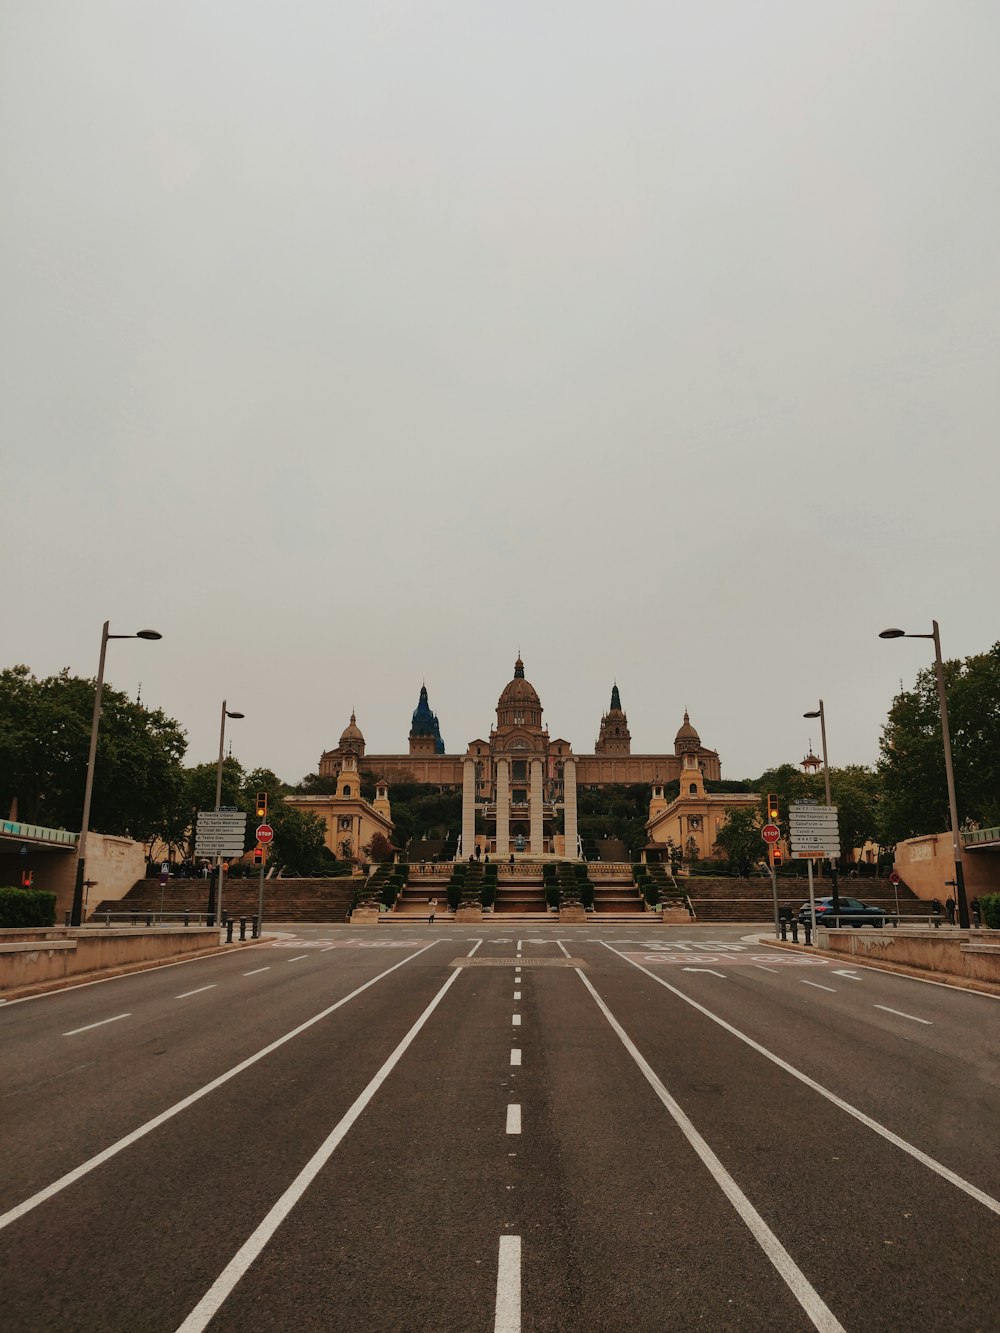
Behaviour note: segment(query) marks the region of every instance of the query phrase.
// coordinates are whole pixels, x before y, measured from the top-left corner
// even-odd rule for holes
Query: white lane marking
[[[516,1001],[520,1001],[522,997],[521,991],[513,991],[513,999]]]
[[[506,1125],[506,1134],[521,1134],[521,1109],[520,1104],[509,1104],[507,1108]]]
[[[212,984],[204,986],[188,992],[183,993],[174,997],[177,999],[186,998],[190,996],[195,995],[216,987],[216,983],[212,983]]]
[[[520,1049],[516,1048],[511,1049],[510,1062],[512,1067],[520,1066],[522,1053]]]
[[[259,968],[244,973],[243,976],[250,976],[255,975],[267,970],[270,970],[269,966]]]
[[[923,1019],[883,1005],[875,1004],[873,1007],[898,1016],[926,1025],[933,1025],[931,1021]]]
[[[659,1099],[710,1173],[816,1328],[823,1333],[846,1333],[842,1326],[730,1174],[638,1050],[581,969],[575,968],[577,973],[609,1023]]]
[[[434,946],[437,941],[432,941],[415,953],[401,960],[328,1007],[189,1095],[0,1216],[0,1230],[17,1220],[201,1099],[311,1027],[318,1023],[399,968],[404,966]]]
[[[297,961],[300,961],[308,956],[304,954],[285,960],[289,963],[293,963]],[[327,950],[321,950],[324,952]]]
[[[512,1017],[512,1022],[514,1026],[521,1026],[521,1016],[518,1014],[514,1014]]]
[[[131,1013],[123,1013],[76,1029],[67,1031],[62,1034],[64,1036],[76,1035],[83,1032],[129,1017]]]
[[[694,973],[694,972],[710,974],[725,980],[725,974],[720,973],[712,969],[706,968],[685,967],[681,970]]]
[[[605,942],[604,947],[632,965],[735,1037],[893,1145],[906,1153],[1000,1217],[1000,1201],[985,1192],[834,1093],[804,1073],[650,970],[630,960]]]
[[[320,950],[320,952],[327,952],[338,947],[338,946],[334,944],[329,946],[326,948]]]
[[[521,1333],[521,1236],[503,1235],[499,1240],[498,1270],[496,1292],[496,1305],[494,1333]]]
[[[518,939],[516,946],[517,952],[520,953],[522,949],[523,940]]]
[[[832,988],[827,986],[800,978],[801,984],[809,985],[815,988],[818,988],[831,993],[837,993],[836,988]]]
[[[854,981],[861,981],[863,979],[853,974],[853,972],[845,969],[833,969],[835,974]]]
[[[206,1327],[298,1202],[396,1066],[463,969],[456,968],[381,1067],[338,1122],[316,1152],[264,1217],[260,1223],[180,1326],[176,1333],[198,1333]],[[478,942],[467,957],[480,948]]]
[[[764,970],[770,972],[768,973],[777,974],[778,970],[773,968],[767,967],[763,965],[759,964],[753,964],[759,970]]]

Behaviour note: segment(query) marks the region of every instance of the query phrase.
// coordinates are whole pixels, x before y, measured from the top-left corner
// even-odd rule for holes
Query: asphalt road
[[[533,928],[519,937],[495,921],[477,933],[448,926],[371,930],[308,926],[256,947],[0,1006],[0,1112],[5,1150],[0,1165],[0,1321],[6,1330],[483,1330],[1000,1330],[1000,1000],[767,946],[751,928]]]

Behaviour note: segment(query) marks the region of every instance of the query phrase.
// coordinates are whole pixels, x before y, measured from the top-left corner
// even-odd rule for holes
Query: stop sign
[[[892,884],[898,884],[900,881],[900,877],[898,873],[894,871],[890,874],[889,879]]]
[[[764,841],[769,844],[773,844],[778,842],[780,838],[780,829],[778,825],[771,823],[764,825],[761,831],[761,836]]]
[[[256,835],[258,843],[265,845],[269,844],[273,839],[273,830],[270,825],[263,823],[256,828]]]

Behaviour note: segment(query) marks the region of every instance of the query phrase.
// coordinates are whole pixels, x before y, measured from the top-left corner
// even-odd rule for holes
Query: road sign
[[[777,843],[780,838],[780,829],[778,825],[770,823],[762,827],[761,836],[764,841],[769,844]]]
[[[900,883],[901,877],[897,872],[893,871],[889,876],[890,882],[895,885]]]
[[[244,829],[247,817],[246,812],[242,811],[202,811],[197,814],[197,824],[199,828],[209,828]]]
[[[256,837],[259,844],[266,845],[271,843],[273,839],[273,830],[271,826],[266,823],[261,823],[256,830]]]

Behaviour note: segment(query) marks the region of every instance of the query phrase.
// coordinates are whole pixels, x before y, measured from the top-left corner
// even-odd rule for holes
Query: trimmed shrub
[[[545,885],[545,894],[546,902],[548,907],[558,909],[560,904],[560,891],[557,883],[551,882]]]
[[[645,901],[651,906],[656,906],[660,899],[660,895],[658,885],[648,880],[642,886]]]
[[[485,908],[489,908],[494,905],[496,894],[496,880],[494,878],[484,880],[481,892],[481,905]]]
[[[49,927],[55,924],[55,914],[56,894],[41,890],[23,889],[12,887],[0,887],[0,927],[13,928]]]
[[[983,922],[992,929],[1000,929],[1000,894],[980,895],[980,909]]]
[[[593,885],[588,881],[580,881],[579,885],[580,895],[580,900],[583,907],[588,910],[593,908],[595,895]]]

